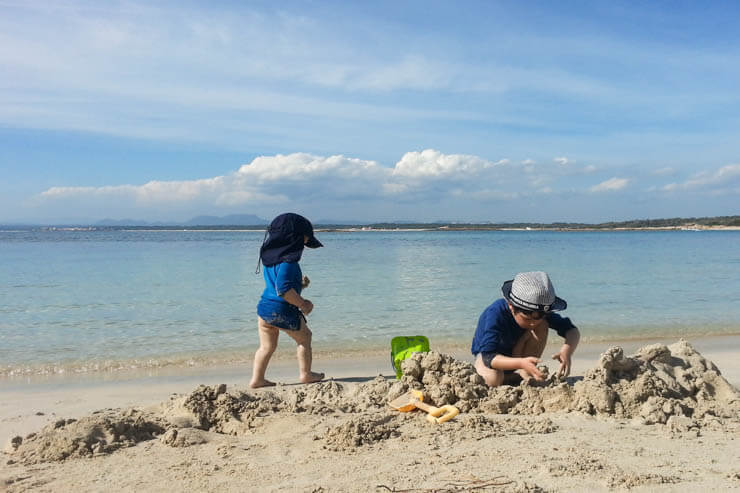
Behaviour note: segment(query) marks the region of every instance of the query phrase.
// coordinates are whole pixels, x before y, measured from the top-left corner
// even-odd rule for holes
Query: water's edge
[[[50,380],[84,380],[129,378],[136,375],[177,374],[183,371],[210,371],[221,368],[251,367],[256,346],[233,348],[226,351],[207,351],[168,355],[160,357],[121,359],[106,359],[30,365],[0,366],[0,387],[5,384],[18,384]],[[740,350],[740,329],[731,332],[715,333],[680,333],[650,334],[643,337],[582,337],[580,347],[605,348],[615,345],[634,346],[659,341],[668,345],[679,339],[710,341],[727,341],[731,350]],[[313,346],[314,361],[360,360],[370,358],[389,358],[390,343],[365,342],[351,347],[324,344]],[[470,358],[470,339],[430,339],[431,350],[457,355],[462,358]],[[295,344],[286,339],[279,346],[273,357],[273,362],[295,360]],[[553,337],[548,342],[548,346],[557,347],[562,341],[559,337]]]

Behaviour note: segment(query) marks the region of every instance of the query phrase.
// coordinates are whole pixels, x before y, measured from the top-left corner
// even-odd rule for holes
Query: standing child
[[[513,280],[506,281],[502,286],[503,298],[496,301],[484,310],[480,317],[474,336],[471,350],[475,358],[475,368],[489,386],[498,386],[509,381],[507,377],[516,370],[525,379],[543,380],[544,376],[537,366],[546,344],[550,327],[565,339],[563,346],[552,358],[560,362],[559,375],[563,377],[569,375],[571,367],[571,357],[580,339],[579,330],[568,319],[554,313],[567,307],[565,300],[557,297],[549,276],[544,272],[527,272],[517,274]]]
[[[325,374],[311,371],[312,361],[312,333],[307,325],[305,316],[313,311],[313,303],[301,296],[302,289],[308,285],[309,279],[303,275],[298,262],[301,257],[304,247],[315,248],[324,246],[315,238],[312,224],[305,217],[292,213],[286,213],[278,216],[271,222],[260,250],[260,260],[264,267],[265,289],[257,306],[260,346],[255,355],[252,378],[249,387],[254,388],[276,385],[264,377],[270,359],[276,348],[281,329],[296,341],[299,370],[299,378],[302,383],[311,383],[321,381]]]

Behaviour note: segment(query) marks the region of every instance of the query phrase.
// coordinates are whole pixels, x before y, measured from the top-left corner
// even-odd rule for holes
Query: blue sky
[[[740,214],[740,4],[733,2],[310,2],[0,1],[0,222],[90,222],[105,218],[177,221],[203,214],[253,213],[268,219],[284,210],[300,212],[315,220],[520,221],[601,221],[643,218]]]

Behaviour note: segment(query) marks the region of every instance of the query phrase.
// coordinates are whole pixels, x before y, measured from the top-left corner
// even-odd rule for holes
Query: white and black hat
[[[507,301],[518,308],[534,311],[540,311],[544,312],[557,311],[566,309],[567,305],[566,301],[556,296],[554,288],[548,275],[544,272],[527,272],[517,274],[513,280],[506,281],[502,287],[503,294]]]

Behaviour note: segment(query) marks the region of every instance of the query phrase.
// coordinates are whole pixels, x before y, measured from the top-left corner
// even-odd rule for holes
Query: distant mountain
[[[246,226],[265,225],[270,222],[253,214],[233,214],[221,217],[215,216],[198,216],[191,219],[182,224],[186,226]]]

